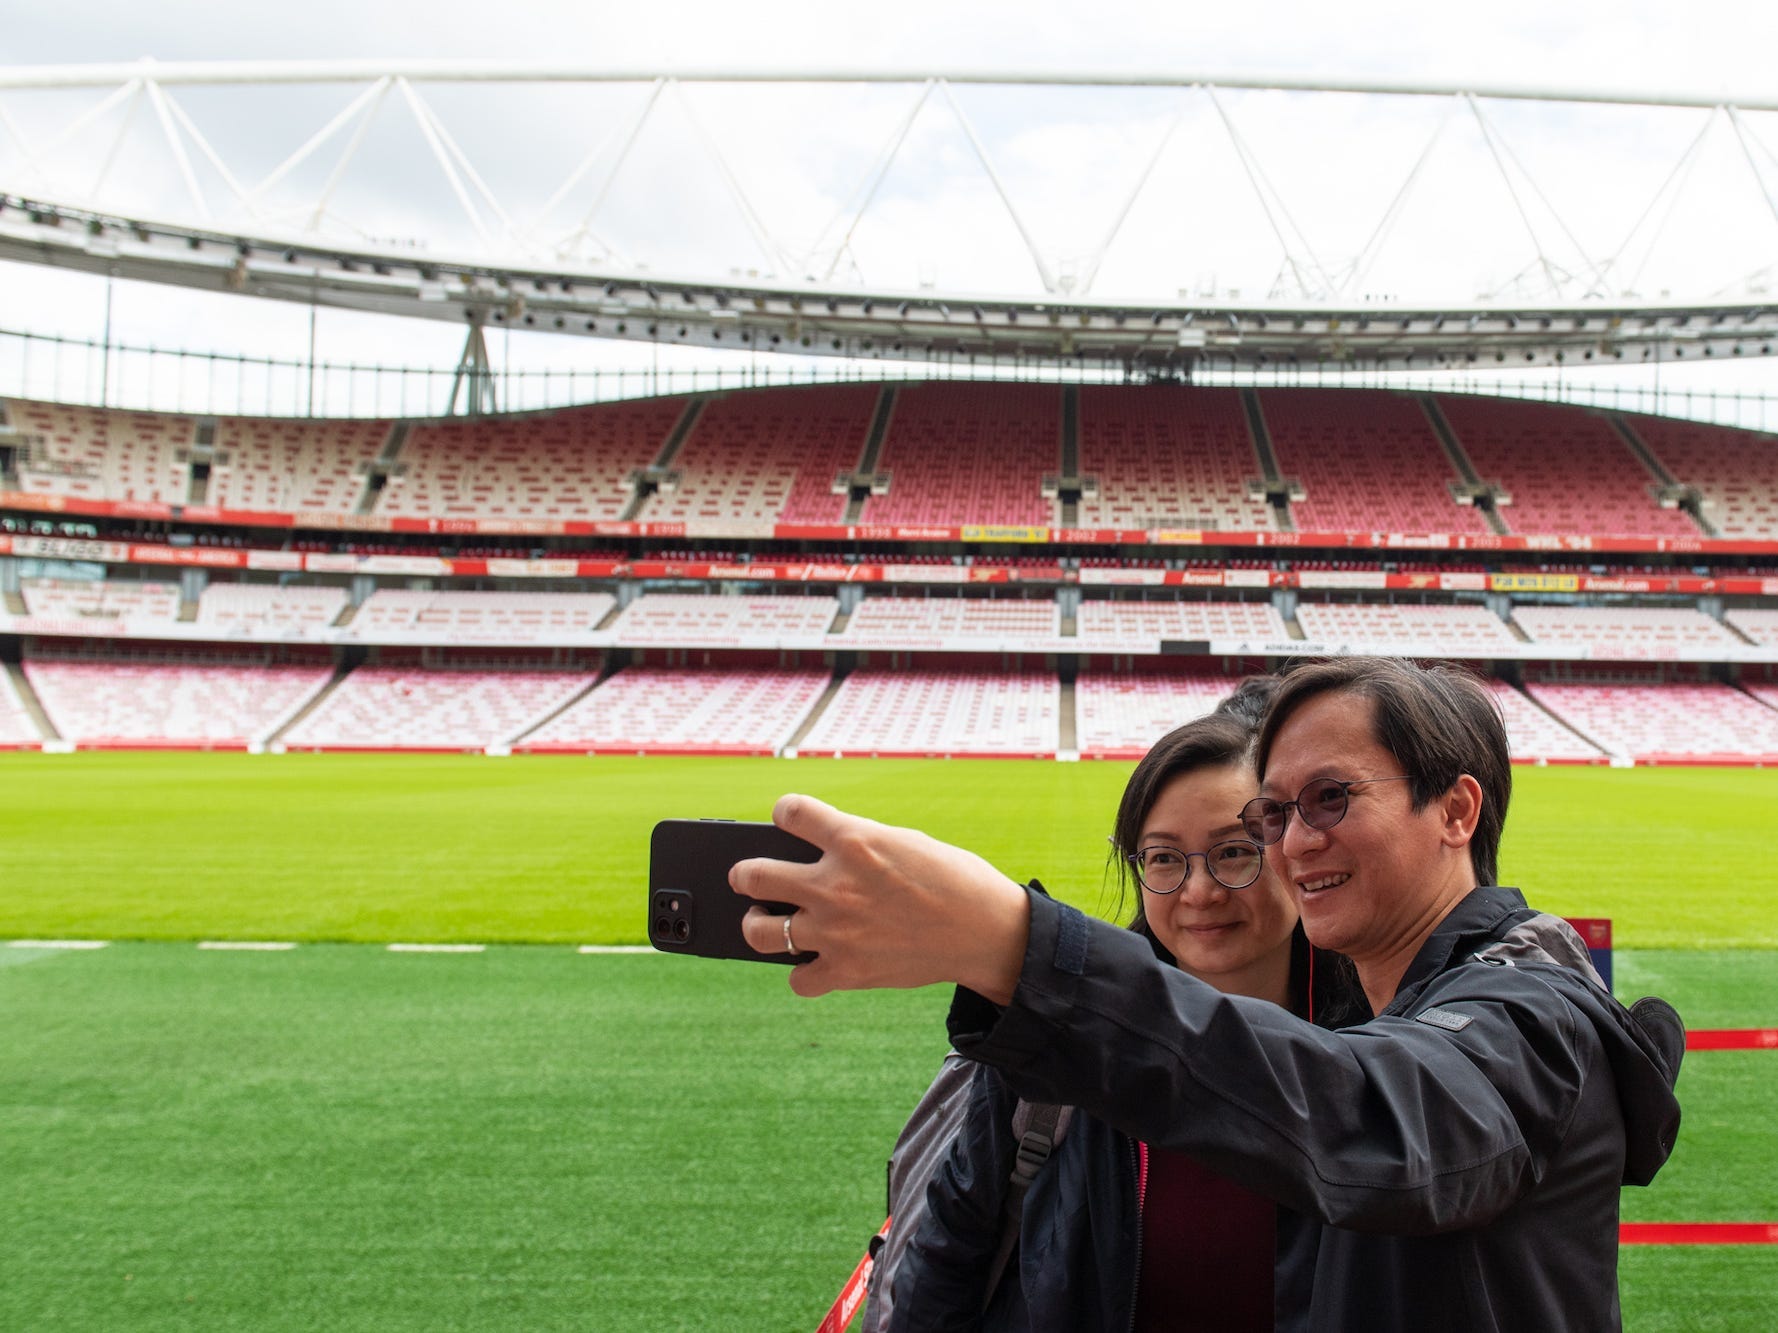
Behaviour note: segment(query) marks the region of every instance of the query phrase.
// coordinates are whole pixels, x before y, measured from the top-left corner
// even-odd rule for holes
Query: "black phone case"
[[[728,883],[728,872],[736,862],[757,856],[809,864],[819,859],[820,849],[770,824],[710,819],[675,819],[658,822],[652,831],[650,852],[648,940],[659,951],[707,957],[784,964],[807,962],[816,954],[759,953],[747,944],[741,930],[741,918],[755,904],[781,914],[791,910],[787,904],[758,901],[733,892]]]

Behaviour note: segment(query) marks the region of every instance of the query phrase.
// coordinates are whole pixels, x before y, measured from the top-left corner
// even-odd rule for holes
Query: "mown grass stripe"
[[[8,947],[24,949],[87,950],[95,950],[107,947],[110,941],[101,940],[51,939],[16,939],[8,942]]]

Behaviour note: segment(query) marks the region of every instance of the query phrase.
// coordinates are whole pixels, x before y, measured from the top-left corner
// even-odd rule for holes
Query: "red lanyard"
[[[818,1327],[815,1333],[842,1333],[851,1323],[863,1301],[869,1276],[874,1264],[873,1255],[868,1249]],[[887,1218],[877,1234],[886,1237],[893,1219]]]

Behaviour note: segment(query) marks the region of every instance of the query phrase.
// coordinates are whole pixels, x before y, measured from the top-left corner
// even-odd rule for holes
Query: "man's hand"
[[[773,823],[822,849],[820,861],[808,865],[754,858],[733,866],[730,885],[744,896],[794,905],[791,932],[797,951],[821,955],[791,970],[791,987],[798,995],[813,996],[836,990],[915,987],[935,983],[960,983],[998,1004],[1008,1004],[1018,979],[1029,929],[1027,892],[978,856],[913,830],[889,826],[845,813],[807,795],[785,795],[774,806]],[[745,916],[742,927],[749,945],[762,952],[785,952],[784,919],[755,906]]]

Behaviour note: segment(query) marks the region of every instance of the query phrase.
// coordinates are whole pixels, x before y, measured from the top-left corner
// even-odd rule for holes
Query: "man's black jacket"
[[[1392,1005],[1368,1023],[1332,1033],[1264,1002],[1226,996],[1156,959],[1145,940],[1033,893],[1028,951],[1013,1002],[1004,1011],[963,990],[952,1008],[951,1037],[959,1052],[996,1067],[1022,1098],[1075,1105],[1131,1136],[1188,1154],[1300,1215],[1281,1222],[1277,1312],[1279,1329],[1615,1329],[1621,1326],[1616,1282],[1620,1185],[1648,1183],[1673,1148],[1680,1112],[1673,1092],[1684,1036],[1669,1006],[1625,1010],[1597,981],[1578,938],[1561,920],[1530,911],[1514,889],[1475,889],[1437,928],[1409,968]]]

